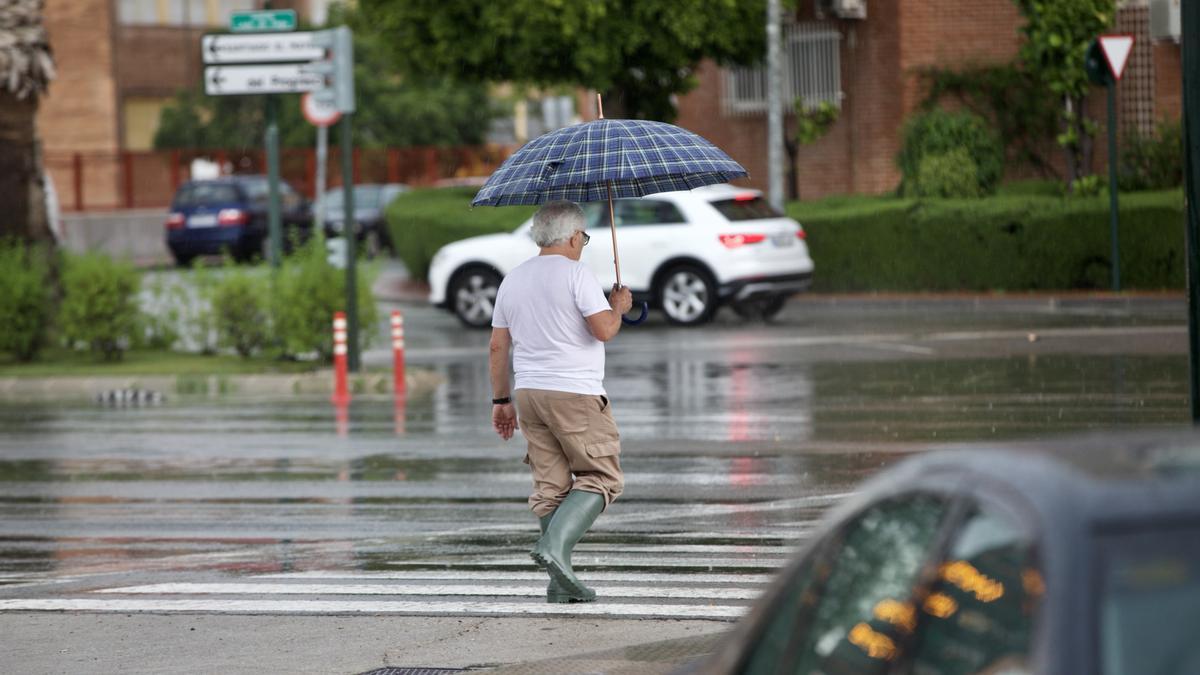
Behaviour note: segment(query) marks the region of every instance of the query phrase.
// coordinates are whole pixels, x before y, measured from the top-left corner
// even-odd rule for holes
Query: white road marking
[[[515,586],[491,585],[403,584],[291,584],[269,583],[162,583],[148,585],[100,589],[97,593],[126,594],[165,594],[238,595],[311,595],[458,596],[543,597],[546,591],[546,584]],[[597,594],[605,598],[652,598],[734,600],[753,600],[762,592],[757,589],[651,586],[595,586]]]
[[[176,613],[183,612],[213,614],[350,614],[474,615],[491,616],[516,615],[573,615],[638,618],[658,617],[727,620],[737,619],[749,610],[746,605],[693,605],[614,603],[603,602],[572,604],[485,602],[358,601],[193,599],[181,600],[110,598],[53,598],[49,599],[0,599],[0,611],[62,611]]]
[[[764,567],[777,568],[786,564],[787,559],[775,557],[754,560],[742,559],[732,559],[724,560],[709,558],[677,558],[668,560],[648,559],[644,561],[613,559],[607,557],[573,554],[572,563],[576,569],[592,565],[608,568],[639,568],[650,566],[666,569],[684,567],[693,568],[760,568]],[[386,563],[389,567],[410,568],[416,566],[446,568],[484,565],[497,568],[531,568],[535,565],[529,557],[522,556],[513,558],[461,559],[451,565],[441,561],[430,560],[390,561]]]
[[[544,581],[548,578],[545,572],[463,571],[443,571],[431,570],[426,571],[313,571],[257,575],[255,579],[333,580],[337,579],[356,580],[451,580]],[[775,575],[761,574],[729,574],[681,573],[675,574],[610,572],[598,571],[581,574],[581,579],[586,582],[623,582],[656,583],[663,582],[686,583],[764,584],[773,581]]]

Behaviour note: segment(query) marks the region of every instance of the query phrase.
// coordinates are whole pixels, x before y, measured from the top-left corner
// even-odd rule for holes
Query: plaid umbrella
[[[600,119],[556,130],[531,141],[511,156],[491,176],[472,201],[473,206],[533,205],[560,199],[578,202],[599,201],[611,198],[632,198],[660,192],[692,189],[747,176],[745,169],[722,151],[700,136],[676,126],[655,121]]]
[[[707,140],[680,127],[655,121],[604,119],[601,107],[599,120],[563,128],[534,139],[508,158],[491,176],[472,201],[472,206],[534,205],[561,199],[579,202],[608,200],[617,284],[621,283],[612,200],[616,198],[632,198],[662,192],[692,189],[748,176],[744,168]],[[645,319],[648,307],[643,303],[641,316],[636,320],[625,319],[626,323],[637,324]]]

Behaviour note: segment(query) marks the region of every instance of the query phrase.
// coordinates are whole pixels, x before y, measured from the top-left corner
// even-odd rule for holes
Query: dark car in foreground
[[[824,528],[708,661],[690,673],[911,673],[1200,674],[1200,441],[1192,435],[1172,438],[1100,437],[1073,442],[1052,452],[1006,451],[935,454],[907,462],[869,482],[858,496],[829,515]]]
[[[829,514],[793,563],[788,565],[735,628],[722,638],[696,637],[506,668],[497,672],[766,674],[839,675],[945,675],[1033,673],[1051,675],[1181,675],[1200,673],[1200,435],[1101,436],[1050,444],[1020,444],[993,450],[965,450],[920,456],[879,474]]]
[[[167,246],[178,265],[188,265],[196,256],[228,254],[243,262],[264,255],[268,238],[268,214],[269,182],[265,175],[238,175],[209,180],[187,181],[176,190],[165,225]],[[311,210],[305,199],[284,181],[280,181],[281,219],[285,249],[297,241],[307,238],[311,230]]]
[[[355,231],[359,248],[371,259],[386,251],[395,252],[386,221],[386,209],[395,197],[409,190],[407,185],[395,183],[383,184],[359,184],[354,186]],[[342,236],[345,221],[344,202],[344,192],[341,187],[325,191],[322,202],[324,229],[327,237]]]

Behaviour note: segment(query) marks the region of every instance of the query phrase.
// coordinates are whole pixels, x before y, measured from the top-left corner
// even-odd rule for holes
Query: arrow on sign
[[[325,88],[325,79],[319,75],[303,72],[300,64],[280,64],[278,65],[259,65],[206,67],[205,72],[205,90],[207,95],[232,95],[286,93],[299,93],[317,90]]]
[[[1107,61],[1111,72],[1116,80],[1120,80],[1121,76],[1131,54],[1135,39],[1132,34],[1111,34],[1099,36],[1099,43]]]

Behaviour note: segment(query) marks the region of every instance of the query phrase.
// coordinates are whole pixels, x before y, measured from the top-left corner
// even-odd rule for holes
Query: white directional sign
[[[1099,43],[1115,79],[1119,81],[1133,48],[1135,37],[1130,34],[1109,34],[1099,36]]]
[[[207,64],[286,62],[311,61],[324,58],[325,50],[313,43],[311,31],[291,33],[261,34],[211,34],[202,36],[202,52],[203,62]]]
[[[297,93],[312,91],[324,88],[325,83],[324,76],[302,72],[302,64],[279,64],[275,65],[214,66],[205,68],[205,92],[209,95],[237,95],[252,94]]]

